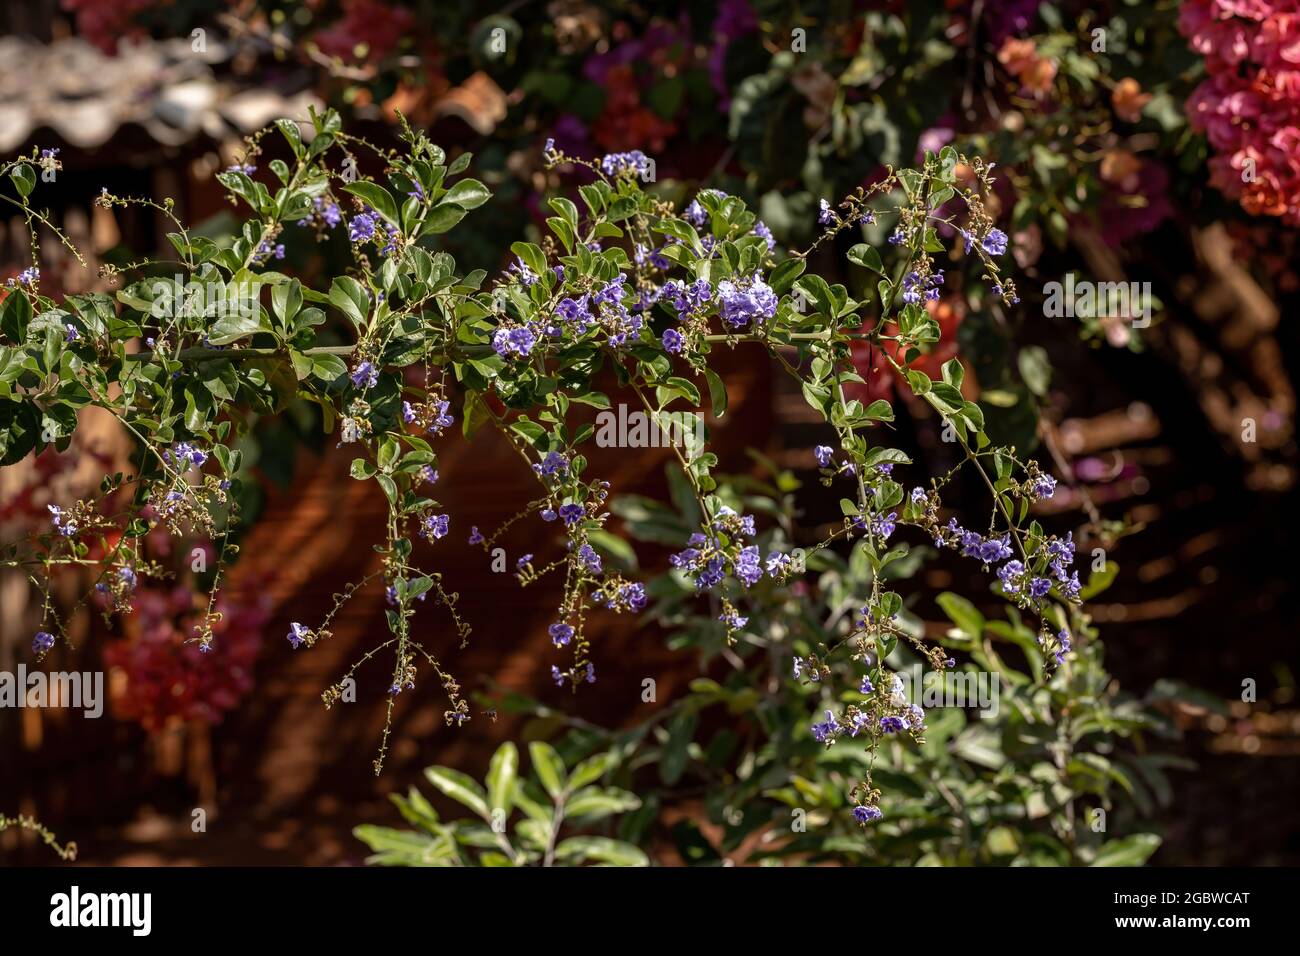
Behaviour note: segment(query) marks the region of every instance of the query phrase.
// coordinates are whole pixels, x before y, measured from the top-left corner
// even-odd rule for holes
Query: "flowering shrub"
[[[907,733],[887,736],[876,753],[852,746],[827,746],[841,724],[838,711],[845,702],[862,707],[861,667],[850,653],[861,601],[875,577],[869,540],[856,541],[846,555],[829,549],[806,555],[799,547],[808,532],[794,505],[800,482],[760,457],[760,476],[720,480],[719,494],[733,505],[772,516],[758,541],[765,549],[805,556],[807,575],[762,582],[747,609],[750,618],[744,641],[728,646],[724,626],[698,606],[691,583],[672,571],[649,583],[656,600],[648,610],[680,649],[696,651],[704,673],[637,727],[601,732],[578,720],[555,745],[571,759],[611,747],[623,756],[621,767],[645,767],[640,777],[623,770],[614,782],[636,791],[648,805],[678,807],[703,792],[702,809],[672,827],[671,839],[683,861],[700,865],[765,861],[887,864],[905,860],[926,864],[1132,865],[1147,858],[1159,841],[1133,818],[1168,802],[1172,791],[1165,772],[1179,762],[1151,746],[1152,738],[1169,737],[1174,729],[1155,706],[1157,694],[1141,702],[1119,692],[1102,664],[1102,647],[1084,608],[1064,606],[1072,634],[1080,638],[1065,667],[1053,667],[1056,651],[1043,648],[1017,606],[1020,594],[1004,594],[1004,614],[987,618],[968,600],[950,591],[932,596],[952,625],[936,642],[962,662],[916,680],[928,663],[911,642],[901,640],[887,660],[890,698],[901,675],[907,678],[908,718],[923,717],[925,736],[915,746]],[[672,545],[690,535],[694,517],[684,494],[675,496],[684,509],[636,496],[617,497],[612,505],[634,540]],[[888,585],[901,590],[933,556],[921,545],[879,571]],[[666,836],[647,829],[654,820],[638,814],[624,819],[617,834],[645,845]],[[926,610],[910,599],[896,620],[900,630],[920,636]],[[865,775],[882,791],[878,803],[854,806],[852,786]],[[562,719],[535,702],[511,694],[502,703],[508,709]],[[1092,574],[1083,596],[1104,592],[1116,570],[1112,564]],[[956,701],[939,692],[940,686],[984,689]],[[871,841],[854,837],[858,819],[875,820]],[[1118,741],[1131,736],[1138,744],[1130,749]]]
[[[1009,594],[1003,615],[989,617],[956,593],[940,592],[934,600],[951,624],[937,643],[963,660],[956,667],[925,675],[922,659],[903,642],[886,661],[926,725],[923,741],[889,737],[876,754],[851,746],[826,746],[838,703],[860,699],[860,664],[839,649],[853,632],[859,596],[872,588],[868,541],[857,541],[846,555],[829,549],[808,556],[797,546],[810,536],[795,503],[801,483],[756,452],[759,472],[741,477],[718,476],[717,495],[730,506],[771,517],[756,541],[764,550],[806,561],[808,573],[780,581],[767,576],[751,589],[743,640],[729,644],[726,624],[699,603],[691,578],[672,568],[647,583],[653,601],[645,613],[659,623],[675,648],[699,654],[701,674],[638,724],[610,730],[513,692],[490,700],[506,712],[530,715],[536,727],[560,728],[554,746],[567,762],[603,761],[606,782],[639,795],[639,806],[600,821],[605,838],[634,842],[661,864],[677,857],[687,865],[830,862],[857,865],[1132,865],[1145,861],[1160,843],[1140,821],[1173,799],[1168,770],[1187,766],[1157,746],[1178,731],[1157,706],[1166,686],[1139,700],[1120,692],[1102,663],[1102,648],[1086,611],[1070,607],[1070,627],[1081,639],[1067,666],[1054,668]],[[453,845],[472,848],[488,842],[477,822],[431,825],[400,796],[393,797],[404,816],[424,833],[406,833],[366,825],[355,831],[383,863],[454,862]],[[611,505],[633,541],[678,548],[690,538],[697,519],[685,480],[670,464],[668,474],[674,505],[639,496],[617,496]],[[933,555],[922,545],[883,572],[895,588],[912,579]],[[475,800],[463,787],[435,779],[439,788],[486,820],[495,799]],[[881,787],[879,804],[854,807],[850,788],[865,773]],[[1103,592],[1114,578],[1114,564],[1093,573],[1084,593],[1089,599]],[[925,610],[910,603],[899,615],[899,627],[920,634]],[[871,840],[860,839],[859,820],[872,822]],[[523,835],[536,852],[540,832]],[[943,688],[968,691],[956,699]]]
[[[194,590],[190,587],[156,588],[145,586],[136,591],[129,602],[118,606],[135,615],[136,632],[131,640],[110,642],[105,648],[104,659],[107,666],[119,670],[127,680],[113,700],[117,716],[138,721],[146,730],[160,730],[173,718],[216,724],[248,694],[253,685],[253,664],[262,645],[267,612],[256,604],[227,592],[218,598],[211,615],[220,618],[206,652],[190,638],[203,606],[196,610]],[[118,570],[118,581],[134,572],[127,566]]]
[[[1300,135],[1300,9],[1294,2],[1259,0],[1190,0],[1181,7],[1179,25],[1194,50],[1204,57],[1208,78],[1198,86],[1186,105],[1192,123],[1205,132],[1217,155],[1209,159],[1213,184],[1242,205],[1251,214],[1281,217],[1288,225],[1300,224],[1300,164],[1296,158]]]
[[[94,405],[112,414],[137,443],[134,473],[105,478],[104,497],[54,504],[48,529],[5,548],[0,560],[49,576],[62,565],[94,566],[97,585],[115,595],[148,569],[140,541],[151,529],[210,538],[217,554],[211,593],[187,635],[198,654],[210,654],[223,638],[220,588],[247,475],[238,443],[257,415],[278,415],[295,401],[312,403],[341,446],[355,448],[351,477],[372,483],[387,505],[379,572],[350,586],[320,620],[293,623],[286,639],[297,650],[329,639],[331,619],[362,585],[386,589],[388,634],[322,695],[331,706],[359,667],[387,650],[389,707],[428,669],[444,687],[448,726],[472,718],[458,681],[411,632],[416,613],[439,606],[465,641],[472,633],[438,572],[417,560],[414,543],[460,534],[487,550],[506,528],[524,520],[552,532],[554,552],[520,558],[515,571],[522,587],[553,575],[564,590],[549,630],[556,657],[546,665],[556,684],[576,691],[598,678],[585,624],[595,606],[634,615],[647,607],[648,589],[607,560],[623,548],[607,528],[611,490],[582,454],[595,429],[579,420],[578,407],[608,407],[594,380],[605,369],[651,420],[682,435],[674,449],[691,504],[692,530],[671,560],[676,572],[710,606],[727,644],[743,640],[758,592],[801,579],[815,556],[850,545],[869,569],[848,632],[785,662],[800,682],[844,683],[813,732],[821,744],[857,740],[870,755],[895,740],[925,740],[926,713],[902,693],[886,659],[904,645],[938,671],[957,666],[946,648],[901,623],[904,596],[890,587],[889,569],[909,558],[905,534],[966,556],[1016,606],[1048,671],[1065,663],[1079,637],[1071,621],[1081,593],[1072,537],[1051,534],[1028,516],[1033,502],[1052,496],[1055,482],[1039,465],[985,435],[983,408],[963,396],[963,365],[950,359],[933,376],[909,364],[940,342],[940,326],[927,308],[944,286],[939,229],[959,237],[991,297],[1010,307],[1019,299],[1003,264],[1009,241],[988,210],[992,167],[946,146],[915,169],[889,169],[874,183],[820,209],[821,232],[805,250],[785,251],[743,201],[716,189],[701,191],[682,209],[643,187],[649,159],[635,150],[588,161],[545,143],[545,162],[577,184],[579,203],[558,195],[541,242],[514,242],[510,267],[491,279],[483,270],[462,274],[434,240],[488,200],[488,190],[421,133],[403,126],[404,150],[384,153],[345,132],[336,113],[313,114],[309,130],[285,119],[274,124],[293,160],[260,163],[262,136],[252,138],[245,159],[218,177],[245,214],[239,229],[219,239],[193,235],[164,202],[102,194],[105,207],[140,203],[171,219],[181,277],[159,281],[146,262],[108,271],[119,291],[51,299],[41,293],[38,262],[4,301],[0,325],[0,464],[70,442],[79,409]],[[727,386],[710,359],[720,349],[760,350],[798,380],[804,399],[833,427],[837,442],[812,449],[825,486],[840,489],[841,524],[799,554],[763,542],[760,521],[719,492],[706,427],[687,427],[706,398],[715,420],[727,412]],[[537,483],[537,495],[494,531],[463,527],[436,500],[438,450],[458,422],[465,439],[490,426],[508,439]],[[894,408],[882,398],[868,404],[845,393],[864,380],[852,364],[853,345],[866,342],[936,414],[963,453],[959,467],[939,476],[905,475],[912,459],[886,439]],[[353,264],[319,289],[276,269],[287,228],[323,237],[346,229]],[[840,234],[883,224],[888,242],[849,249],[862,288],[833,284],[808,269],[811,254]],[[944,493],[962,470],[973,474],[989,493],[989,513],[978,520],[945,514]],[[30,203],[39,170],[59,166],[49,150],[1,166],[30,220],[41,215]],[[881,818],[870,762],[849,792],[858,824]],[[36,656],[68,635],[47,591]],[[375,153],[385,165],[382,177],[357,177],[357,157]],[[374,764],[378,774],[387,751],[388,726]]]

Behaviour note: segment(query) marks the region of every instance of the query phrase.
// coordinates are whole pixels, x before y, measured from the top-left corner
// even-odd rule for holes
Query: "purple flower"
[[[603,564],[600,557],[590,544],[584,544],[577,550],[577,555],[585,570],[589,573],[594,575],[602,573]]]
[[[826,710],[827,721],[813,724],[811,728],[812,735],[817,742],[822,743],[833,742],[840,731],[839,723],[832,711]]]
[[[995,227],[989,230],[981,242],[982,248],[989,254],[995,256],[1000,256],[1006,252],[1008,244],[1008,237],[1003,231]]]
[[[360,388],[364,387],[373,388],[378,384],[378,369],[369,361],[363,361],[354,368],[349,377],[355,387]]]
[[[293,648],[296,649],[306,643],[307,638],[310,633],[310,629],[297,622],[291,623],[288,640]]]
[[[38,631],[35,635],[32,644],[33,652],[37,654],[42,654],[50,650],[53,646],[55,642],[55,638],[52,634],[42,631]]]
[[[762,577],[761,556],[759,548],[751,545],[742,549],[735,563],[735,573],[747,586],[752,586]]]
[[[872,517],[871,522],[871,530],[883,540],[887,541],[895,530],[897,516],[897,512],[892,512],[887,515],[879,514]]]
[[[881,732],[888,734],[892,734],[904,731],[909,728],[909,723],[905,717],[892,715],[881,718],[880,723]]]
[[[754,234],[762,238],[766,241],[769,251],[771,251],[776,247],[776,242],[770,228],[765,225],[761,220],[757,220],[753,228]]]
[[[342,219],[342,213],[340,207],[336,204],[332,202],[327,203],[318,197],[315,201],[315,207],[323,220],[330,228],[336,227]]]
[[[595,320],[590,310],[590,294],[585,294],[577,299],[567,297],[559,301],[556,306],[556,314],[563,322],[574,324],[576,333],[580,335],[584,333]]]
[[[565,646],[569,644],[574,634],[574,630],[572,626],[562,622],[558,622],[550,625],[548,632],[553,642],[554,646],[559,647]]]
[[[1008,594],[1017,594],[1020,590],[1020,579],[1023,575],[1025,570],[1023,563],[1017,560],[1010,560],[998,570],[997,575],[1002,584],[1004,591]]]
[[[819,208],[818,223],[821,225],[828,225],[832,223],[834,217],[829,203],[825,198],[819,199]]]
[[[536,473],[543,476],[550,476],[567,469],[569,462],[565,456],[555,451],[549,451],[542,462],[533,466]]]
[[[777,296],[760,277],[755,276],[746,283],[738,284],[728,279],[718,283],[717,291],[721,307],[720,313],[723,320],[734,329],[742,328],[751,323],[759,324],[775,315],[778,303]]]
[[[585,507],[577,503],[569,503],[561,506],[559,510],[559,517],[563,520],[565,524],[571,525],[576,523],[584,518],[585,512]]]
[[[683,213],[685,219],[696,227],[702,227],[707,219],[707,212],[697,199],[693,199]]]
[[[937,300],[940,296],[940,287],[944,280],[942,271],[937,272],[923,277],[916,271],[911,271],[904,277],[903,286],[903,301],[909,304],[919,303],[923,300]]]
[[[791,564],[791,560],[790,556],[779,552],[772,552],[768,557],[766,563],[766,571],[769,576],[774,577],[779,577],[784,575]]]
[[[664,331],[662,338],[663,347],[670,353],[677,354],[681,352],[683,348],[684,342],[683,336],[675,329],[669,328]]]
[[[883,813],[878,807],[872,806],[859,805],[854,807],[853,812],[853,817],[857,823],[864,825],[869,822],[882,819]]]
[[[814,448],[814,455],[819,466],[823,468],[829,468],[833,459],[834,450],[831,446],[819,445]]]
[[[376,219],[368,213],[360,213],[352,218],[349,224],[349,240],[355,242],[368,241],[374,237],[376,228]]]
[[[608,154],[603,157],[600,164],[602,171],[607,175],[611,176],[639,174],[644,176],[650,169],[650,159],[638,149],[627,152]]]
[[[71,537],[75,535],[77,531],[76,520],[66,518],[62,508],[56,505],[50,504],[46,506],[52,516],[52,524],[57,531],[64,537]]]
[[[736,610],[733,609],[728,611],[726,610],[719,616],[718,620],[726,625],[730,631],[744,627],[748,622],[748,618],[740,615]]]
[[[449,515],[443,514],[441,515],[430,515],[424,519],[421,535],[431,540],[442,539],[449,531]]]
[[[1053,496],[1057,483],[1055,478],[1049,475],[1044,474],[1040,474],[1033,481],[1030,486],[1030,492],[1033,497],[1037,499],[1048,499]]]
[[[518,256],[513,264],[509,267],[508,271],[517,275],[521,283],[527,288],[535,284],[538,280],[538,275],[527,265]]]
[[[874,686],[868,676],[864,675],[859,688],[859,692],[865,695],[871,695],[874,691]]]
[[[537,341],[534,333],[526,327],[516,327],[512,328],[500,328],[494,333],[492,344],[495,351],[504,358],[513,354],[520,357],[527,357],[535,346]]]
[[[430,426],[429,431],[436,435],[446,428],[454,424],[454,417],[449,410],[449,401],[443,400],[438,403],[436,407],[436,417]]]
[[[644,586],[640,583],[628,583],[621,587],[618,596],[619,602],[634,612],[639,612],[646,606],[647,598]]]
[[[471,531],[467,543],[470,545],[477,545],[483,543],[485,539],[479,530],[477,526],[471,526]]]

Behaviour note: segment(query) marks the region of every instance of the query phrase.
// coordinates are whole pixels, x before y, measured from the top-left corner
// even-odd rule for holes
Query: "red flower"
[[[1180,13],[1180,27],[1191,47],[1205,57],[1208,77],[1194,92],[1186,104],[1191,123],[1205,132],[1210,144],[1220,154],[1210,159],[1211,184],[1239,202],[1250,214],[1282,217],[1289,225],[1300,225],[1300,111],[1300,17],[1296,0],[1187,0]]]

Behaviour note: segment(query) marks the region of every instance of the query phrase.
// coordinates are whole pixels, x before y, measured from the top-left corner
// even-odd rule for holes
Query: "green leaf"
[[[1021,350],[1017,358],[1017,363],[1021,376],[1029,390],[1037,396],[1044,397],[1047,393],[1051,377],[1051,367],[1046,351],[1038,346],[1027,346]]]
[[[456,205],[465,210],[473,209],[482,205],[490,198],[491,194],[487,187],[477,180],[471,178],[461,180],[454,184],[442,198],[440,203],[448,203]]]
[[[570,776],[569,785],[573,789],[584,787],[600,779],[607,771],[618,763],[618,755],[613,752],[602,752],[594,755],[578,764]]]
[[[491,816],[485,792],[478,782],[462,772],[442,766],[433,766],[425,769],[424,773],[427,779],[444,794],[468,807],[484,819],[490,821]]]
[[[498,748],[491,761],[487,778],[488,800],[490,807],[494,810],[502,810],[508,816],[512,808],[515,785],[518,767],[518,750],[512,742],[506,741]]]
[[[1095,867],[1115,867],[1138,866],[1144,864],[1160,845],[1161,840],[1157,835],[1149,833],[1140,833],[1110,841],[1103,845],[1094,861],[1091,865]]]
[[[273,286],[271,298],[273,311],[287,326],[290,320],[298,313],[301,308],[303,300],[301,284],[295,279],[288,283],[281,283]]]
[[[769,278],[769,285],[777,295],[781,295],[788,291],[795,281],[804,271],[806,267],[805,259],[793,258],[784,261],[775,267],[772,271]]]
[[[577,791],[566,801],[565,808],[566,817],[586,817],[590,819],[600,818],[637,809],[641,804],[641,800],[635,795],[627,791],[615,788],[586,787]]]
[[[532,741],[529,746],[533,769],[549,794],[555,799],[564,791],[566,771],[562,760],[553,747],[543,741]]]
[[[869,269],[884,276],[885,272],[879,253],[873,246],[863,243],[852,246],[847,255],[849,261]]]
[[[10,171],[10,177],[21,197],[28,197],[35,188],[36,178],[33,168],[28,163],[20,163]]]
[[[19,291],[14,291],[9,293],[0,306],[0,332],[16,345],[25,344],[28,328],[32,317],[32,307],[26,293]]]
[[[425,219],[424,231],[434,234],[444,233],[448,231],[464,218],[466,211],[463,207],[455,204],[449,204],[440,206],[432,210]]]
[[[291,119],[281,118],[274,122],[290,146],[296,158],[302,158],[304,150],[301,134],[298,124]]]
[[[1007,757],[1002,751],[997,733],[991,728],[981,725],[971,724],[951,744],[952,752],[963,759],[980,766],[995,770],[1000,769],[1007,763]]]
[[[722,418],[728,406],[728,396],[725,384],[721,377],[711,369],[706,367],[704,371],[709,390],[712,411],[715,418]]]
[[[423,833],[401,830],[368,824],[355,827],[352,832],[354,836],[375,851],[400,854],[406,861],[413,862],[419,860],[428,853],[435,843],[435,839]]]
[[[261,332],[271,332],[272,330],[262,310],[258,308],[254,314],[233,313],[221,317],[213,324],[208,337],[212,345],[226,345]]]
[[[663,749],[663,755],[659,763],[660,778],[665,785],[672,786],[681,778],[689,758],[689,747],[694,738],[694,734],[698,721],[698,715],[693,711],[685,710],[675,716],[670,722],[668,728],[669,738]]]
[[[638,565],[636,553],[630,544],[621,537],[601,528],[588,532],[588,540],[598,551],[610,558],[624,570],[630,572],[635,571]],[[582,784],[573,784],[577,786]]]
[[[557,858],[577,862],[592,859],[618,866],[644,867],[650,864],[648,856],[636,846],[606,837],[592,836],[575,836],[562,841],[557,845],[555,853]]]
[[[344,190],[360,198],[384,219],[392,225],[399,228],[401,224],[396,203],[393,197],[386,188],[376,183],[368,181],[359,181],[343,185]]]
[[[33,403],[0,400],[0,465],[12,465],[24,458],[35,446],[41,430],[40,416]]]
[[[329,354],[321,354],[310,357],[312,367],[311,374],[325,382],[332,382],[336,380],[347,372],[347,365],[340,356]]]
[[[677,376],[673,376],[666,379],[665,386],[678,392],[684,397],[693,405],[698,406],[700,402],[700,395],[697,387],[687,379]]]
[[[348,276],[338,276],[333,282],[329,291],[329,301],[359,328],[366,324],[366,317],[369,311],[369,298],[363,286],[356,280]]]
[[[984,626],[984,618],[977,608],[966,598],[951,592],[944,592],[937,596],[936,601],[946,614],[967,637],[973,640],[978,640],[982,634]]]

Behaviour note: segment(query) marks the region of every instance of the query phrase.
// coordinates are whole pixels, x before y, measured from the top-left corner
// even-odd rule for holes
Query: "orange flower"
[[[1111,102],[1116,115],[1125,122],[1135,123],[1140,120],[1143,109],[1152,100],[1152,95],[1142,92],[1140,85],[1135,79],[1126,77],[1119,82],[1112,92]]]
[[[1018,77],[1033,65],[1038,59],[1033,39],[1021,39],[1014,37],[1006,37],[997,55],[998,61],[1012,74]]]
[[[1039,95],[1049,91],[1057,74],[1058,66],[1054,59],[1039,57],[1033,40],[1008,37],[1003,43],[997,55],[1000,63],[1027,89]]]
[[[1121,149],[1106,150],[1100,164],[1100,176],[1103,181],[1118,186],[1123,192],[1132,192],[1136,187],[1141,165],[1140,160],[1129,151]]]
[[[1021,82],[1029,89],[1038,95],[1049,91],[1057,74],[1058,66],[1055,60],[1043,58],[1036,61],[1031,68],[1021,75]]]

